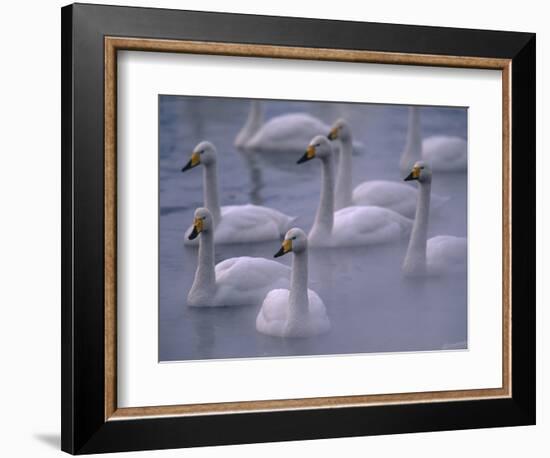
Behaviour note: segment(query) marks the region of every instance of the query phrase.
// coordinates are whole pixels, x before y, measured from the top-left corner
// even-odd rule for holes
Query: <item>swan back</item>
[[[431,164],[433,170],[440,172],[464,172],[467,168],[467,142],[462,137],[439,135],[427,138],[423,142],[423,158]]]
[[[315,291],[308,289],[307,293],[308,297],[308,314],[302,319],[289,321],[288,312],[290,290],[286,289],[276,289],[269,292],[263,301],[262,306],[256,320],[256,327],[257,331],[263,334],[279,337],[301,338],[305,338],[314,336],[328,332],[331,327],[331,323],[325,305],[320,297]]]
[[[303,150],[304,145],[315,135],[323,134],[329,130],[329,126],[316,118],[306,113],[291,113],[274,117],[265,123],[252,137],[246,144],[246,148],[252,150],[259,152],[278,152],[294,154]]]
[[[427,243],[427,270],[430,275],[438,275],[465,272],[467,269],[467,242],[466,238],[452,236],[440,235],[429,239]]]

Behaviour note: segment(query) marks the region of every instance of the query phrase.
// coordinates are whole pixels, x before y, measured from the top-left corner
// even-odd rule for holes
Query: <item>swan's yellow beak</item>
[[[182,168],[182,172],[184,172],[200,164],[200,155],[197,151],[192,153],[191,158],[186,165]]]
[[[190,235],[189,234],[189,239],[192,240],[196,238],[203,230],[203,220],[200,218],[195,218],[193,224],[193,229]]]
[[[418,180],[420,176],[421,170],[420,166],[414,166],[411,171],[409,175],[403,180],[405,181]]]
[[[291,251],[292,251],[292,240],[288,239],[287,239],[285,240],[284,240],[280,249],[274,256],[275,258],[278,257],[279,257]]]
[[[330,140],[335,140],[338,138],[339,132],[340,129],[337,127],[333,127],[327,137]]]
[[[313,145],[309,145],[306,151],[302,157],[297,161],[297,164],[299,164],[310,160],[314,158],[316,154],[315,148]]]

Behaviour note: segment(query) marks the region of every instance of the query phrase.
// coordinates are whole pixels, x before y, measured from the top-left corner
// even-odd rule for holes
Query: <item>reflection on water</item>
[[[333,329],[327,334],[307,339],[282,339],[259,334],[254,327],[260,305],[253,307],[199,309],[186,307],[186,296],[192,282],[196,265],[197,249],[183,246],[184,231],[192,222],[194,209],[202,204],[202,172],[196,168],[184,174],[180,171],[196,143],[206,138],[217,146],[221,204],[226,205],[252,202],[267,205],[298,217],[296,225],[309,230],[318,204],[320,185],[319,163],[306,168],[295,165],[296,158],[251,155],[233,148],[233,140],[248,115],[248,102],[244,100],[161,96],[160,101],[160,248],[159,360],[164,361],[199,359],[431,350],[465,348],[467,339],[467,275],[436,279],[403,279],[400,270],[408,241],[380,246],[310,251],[310,288],[316,290],[327,306]],[[408,108],[399,106],[309,103],[305,102],[265,102],[266,118],[291,111],[307,111],[329,124],[337,117],[344,116],[350,121],[355,137],[365,146],[353,159],[354,184],[367,179],[399,180],[398,160],[405,141]],[[467,174],[447,174],[433,177],[433,192],[451,197],[450,202],[431,216],[429,236],[443,234],[466,236]],[[467,115],[464,109],[432,108],[421,109],[423,135],[446,134],[466,137]],[[216,246],[216,262],[235,256],[249,255],[271,258],[280,246],[277,240],[260,244]],[[279,259],[290,265],[291,255]]]

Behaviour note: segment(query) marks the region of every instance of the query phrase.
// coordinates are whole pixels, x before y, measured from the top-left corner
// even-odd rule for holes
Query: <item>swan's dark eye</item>
[[[316,148],[320,146],[320,143],[313,146],[316,147]]]
[[[291,238],[293,239],[291,240],[296,240],[297,238],[297,236],[295,236]]]
[[[200,152],[199,150],[199,154],[203,154],[205,150],[201,150]]]
[[[423,166],[421,166],[420,169],[422,170],[426,167]]]

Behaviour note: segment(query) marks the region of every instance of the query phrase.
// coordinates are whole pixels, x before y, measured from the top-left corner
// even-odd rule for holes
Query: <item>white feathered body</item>
[[[264,334],[281,337],[309,337],[327,332],[331,327],[324,303],[316,292],[310,289],[307,290],[309,303],[306,317],[294,316],[290,313],[289,301],[290,291],[287,289],[274,289],[268,293],[263,302],[262,307],[256,321],[256,327],[258,331]]]
[[[289,285],[290,268],[278,262],[263,258],[242,256],[228,259],[218,263],[215,267],[215,285],[208,288],[203,287],[197,288],[192,287],[188,295],[188,305],[200,307],[237,306],[260,304],[268,292],[273,289]]]
[[[308,236],[311,246],[318,246],[341,247],[387,243],[404,238],[409,234],[412,228],[412,221],[396,212],[385,208],[373,206],[350,206],[334,212],[334,222],[331,234],[325,234],[322,230],[318,230],[314,227]]]
[[[464,172],[467,168],[467,142],[462,138],[454,136],[449,136],[439,135],[426,138],[422,143],[422,158],[430,163],[431,167],[434,172]]]
[[[376,206],[389,209],[409,218],[413,218],[416,210],[416,204],[418,197],[418,190],[411,186],[401,183],[382,180],[373,180],[363,182],[353,190],[352,200],[354,205],[361,206]],[[450,199],[448,198],[433,194],[431,198],[432,209],[437,209]]]
[[[272,118],[263,125],[245,144],[245,148],[259,152],[277,152],[297,154],[304,151],[309,141],[313,136],[321,134],[328,134],[330,127],[318,119],[306,113],[290,113]]]
[[[467,242],[466,238],[443,235],[430,238],[427,242],[426,251],[426,258],[427,270],[429,275],[439,275],[444,274],[465,272],[467,268]]]

